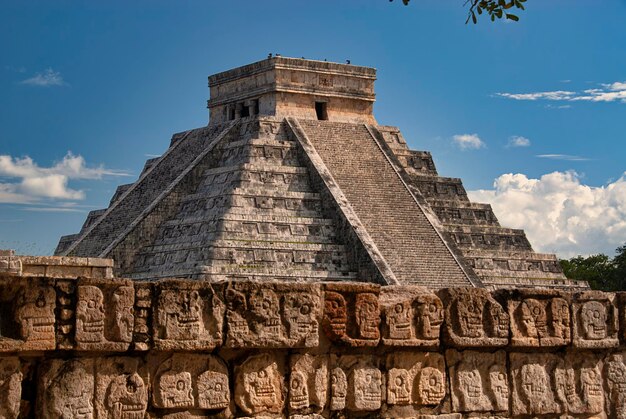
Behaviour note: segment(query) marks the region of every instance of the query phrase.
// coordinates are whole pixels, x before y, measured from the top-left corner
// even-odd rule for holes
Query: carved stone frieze
[[[587,291],[574,294],[572,307],[573,315],[573,345],[580,348],[608,348],[617,347],[619,343],[618,334],[618,311],[615,303],[615,295],[598,291]]]
[[[329,377],[328,361],[329,361],[328,355],[295,354],[290,356],[290,373],[288,389],[289,389],[289,412],[311,413],[323,411],[328,403]]]
[[[4,357],[0,359],[0,418],[15,419],[19,417],[21,401],[23,375],[20,360],[16,357]]]
[[[384,384],[380,361],[377,357],[362,355],[344,355],[339,357],[331,356],[331,410],[344,410],[358,412],[375,411],[381,408],[384,397]]]
[[[263,353],[249,357],[235,367],[235,384],[234,395],[237,406],[246,414],[255,416],[280,414],[283,409],[285,398],[285,385],[284,381],[285,373],[284,360],[279,358],[276,354]]]

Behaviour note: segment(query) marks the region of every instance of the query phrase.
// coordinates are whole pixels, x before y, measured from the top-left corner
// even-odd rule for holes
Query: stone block
[[[319,325],[322,313],[322,296],[321,285],[315,284],[264,282],[242,282],[229,282],[225,290],[226,312],[226,347],[235,348],[247,347],[256,348],[273,347],[277,348],[304,347],[316,347],[319,342]]]
[[[444,318],[443,305],[440,299],[435,294],[420,286],[386,286],[381,289],[380,301],[382,316],[382,340],[385,345],[394,346],[439,347],[440,329]]]
[[[506,353],[502,350],[491,353],[486,353],[468,350],[467,351],[447,350],[446,355],[446,361],[449,369],[453,411],[466,413],[475,412],[509,412],[510,389],[507,371]]]
[[[154,378],[152,393],[152,405],[156,408],[168,411],[186,410],[193,411],[200,409],[224,414],[230,410],[230,388],[228,370],[226,364],[218,357],[205,354],[189,354],[175,353],[149,356],[148,360],[151,374]]]
[[[37,412],[36,417],[45,418],[94,418],[94,393],[95,385],[94,358],[79,358],[67,360],[55,359],[45,361],[40,367],[37,389]]]
[[[16,357],[1,357],[0,362],[0,417],[7,419],[15,419],[19,417],[21,400],[23,375],[21,361]]]
[[[503,347],[509,343],[509,316],[500,303],[487,290],[480,288],[450,288],[441,290],[437,293],[445,306],[444,337],[445,343],[451,346],[463,348],[480,347]]]
[[[81,278],[77,281],[76,293],[75,330],[76,350],[126,351],[132,342],[134,325],[134,310],[135,292],[132,281],[119,279],[109,280]]]
[[[281,414],[284,406],[286,391],[283,378],[285,374],[284,358],[275,353],[263,353],[258,355],[251,356],[235,366],[235,379],[234,396],[236,404],[246,415],[274,417]]]
[[[331,395],[330,410],[336,411],[345,409],[350,412],[367,412],[376,411],[381,408],[385,396],[384,391],[383,375],[380,366],[380,360],[376,357],[369,355],[344,355],[339,357],[331,355],[330,365],[331,375]]]
[[[324,306],[323,329],[327,337],[333,342],[345,344],[349,346],[376,346],[380,339],[380,320],[379,297],[380,287],[372,284],[342,283],[325,283],[324,288]]]
[[[574,294],[572,307],[573,317],[573,345],[580,348],[608,348],[617,347],[619,343],[618,336],[618,313],[614,294],[597,291],[587,291]]]
[[[56,294],[54,286],[54,281],[46,279],[21,279],[13,278],[0,280],[0,304],[3,308],[1,314],[2,320],[0,324],[0,352],[51,350],[56,349],[55,325]]]
[[[222,298],[221,292],[215,290],[210,283],[191,280],[162,280],[156,288],[156,306],[153,310],[153,339],[155,348],[161,350],[209,350],[222,345],[223,338],[223,323],[225,307]]]
[[[123,357],[100,358],[95,361],[95,394],[94,399],[95,419],[144,419],[149,401],[148,395],[150,386],[148,370],[141,358]]]
[[[606,412],[611,418],[622,419],[626,419],[626,350],[608,355],[604,363],[604,374],[606,381],[606,393],[607,407]]]
[[[329,374],[328,365],[329,359],[328,355],[294,354],[290,357],[289,397],[289,411],[293,413],[308,414],[318,413],[323,411],[327,405],[328,399]]]
[[[511,346],[520,347],[550,347],[567,345],[571,343],[571,316],[570,309],[571,301],[570,294],[553,290],[527,290],[521,289],[507,294],[507,307],[511,322]]]
[[[527,354],[515,353],[510,353],[510,360],[511,378],[513,382],[512,409],[512,415],[546,415],[551,418],[561,414],[570,415],[594,415],[601,414],[604,410],[604,397],[601,355],[593,353],[579,352],[570,352],[561,356],[549,353],[531,353]]]

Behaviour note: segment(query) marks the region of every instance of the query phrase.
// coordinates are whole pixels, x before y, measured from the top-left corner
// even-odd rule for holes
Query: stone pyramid
[[[167,151],[160,158],[148,160],[136,183],[119,186],[108,208],[91,212],[78,234],[61,237],[55,255],[114,258],[116,275],[137,279],[180,277],[214,281],[238,279],[299,281],[305,282],[350,280],[388,284],[414,283],[433,288],[468,286],[496,288],[518,287],[585,287],[565,278],[555,256],[534,252],[523,231],[501,227],[489,204],[470,203],[460,179],[438,176],[430,152],[410,150],[398,128],[378,125],[373,115],[375,68],[273,56],[265,60],[210,76],[209,126],[175,134]]]

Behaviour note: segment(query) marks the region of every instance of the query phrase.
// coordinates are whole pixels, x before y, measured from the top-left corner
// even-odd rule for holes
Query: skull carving
[[[509,316],[503,309],[500,305],[491,301],[487,301],[487,307],[489,316],[487,317],[489,334],[494,337],[505,338],[509,336]]]
[[[438,405],[445,395],[445,385],[443,373],[438,369],[431,367],[426,367],[421,370],[418,387],[421,403],[424,405]]]
[[[162,403],[162,407],[167,408],[176,408],[193,407],[195,403],[192,386],[192,378],[190,373],[185,371],[175,371],[170,370],[163,372],[158,379],[157,389]]]
[[[456,304],[457,316],[460,328],[459,332],[461,336],[470,337],[483,337],[484,333],[482,319],[485,302],[483,299],[473,295],[467,295],[457,299]]]
[[[309,395],[307,382],[305,374],[299,371],[293,371],[290,377],[289,395],[290,403],[290,407],[295,410],[307,408],[309,405]]]
[[[112,419],[143,419],[146,412],[148,392],[143,380],[137,373],[116,376],[109,386],[107,394],[106,404],[109,409]]]
[[[380,317],[379,312],[378,299],[376,295],[369,293],[359,293],[356,298],[356,305],[355,309],[356,321],[358,328],[360,337],[367,339],[377,339],[380,337],[379,330]]]
[[[617,419],[626,419],[626,366],[619,357],[613,357],[608,363],[607,375],[609,386],[611,390],[610,397],[613,402]]]
[[[134,301],[134,288],[127,286],[121,286],[113,293],[113,310],[115,314],[115,321],[113,325],[113,329],[112,334],[116,341],[123,342],[131,342],[132,338],[134,323],[133,307]]]
[[[261,289],[253,293],[250,297],[250,302],[251,310],[257,321],[254,325],[257,333],[270,337],[280,337],[281,333],[281,320],[279,315],[280,311],[278,296],[272,290],[266,289]]]
[[[528,298],[523,301],[520,306],[521,316],[521,324],[527,337],[536,338],[546,337],[548,335],[547,330],[547,315],[543,304],[535,299]]]
[[[327,291],[325,292],[324,311],[324,324],[326,333],[332,338],[340,338],[346,335],[347,311],[346,301],[343,296],[337,292]]]
[[[584,402],[588,405],[596,408],[600,407],[600,412],[603,402],[604,394],[602,384],[602,378],[600,372],[597,368],[583,368],[580,374],[580,378],[582,386],[583,398]]]
[[[182,290],[163,290],[159,299],[159,305],[158,316],[159,324],[163,327],[165,339],[180,340],[197,340],[205,330],[202,315],[204,304],[197,290]]]
[[[507,375],[504,367],[499,365],[494,364],[489,369],[489,381],[492,393],[494,397],[495,406],[497,410],[507,410],[509,405],[509,391]]]
[[[534,413],[542,413],[547,402],[549,380],[545,368],[538,364],[527,364],[522,366],[521,371],[521,387],[522,393],[526,400],[530,411]]]
[[[227,408],[230,402],[230,392],[228,379],[228,375],[219,372],[211,371],[206,371],[198,377],[198,399],[199,407],[203,409],[222,409]]]
[[[341,410],[345,408],[345,405],[347,393],[347,380],[345,372],[340,368],[334,368],[331,373],[331,410]]]
[[[597,301],[588,301],[581,307],[581,318],[583,331],[586,338],[590,340],[597,340],[606,338],[608,333],[607,328],[607,311],[605,305]]]
[[[4,358],[0,360],[0,417],[4,417],[8,419],[14,419],[19,417],[23,375],[20,369],[20,361],[16,358]]]
[[[386,313],[386,321],[389,332],[389,338],[394,339],[411,339],[414,335],[411,324],[413,310],[409,301],[403,301],[393,305],[393,306],[387,308]]]
[[[285,303],[284,312],[289,328],[289,338],[293,339],[297,339],[317,333],[318,324],[315,318],[316,308],[315,300],[310,295],[302,293],[290,294],[285,297]]]
[[[247,336],[249,333],[249,328],[247,320],[243,317],[243,313],[247,312],[248,309],[247,302],[245,295],[241,292],[231,288],[226,291],[227,312],[226,317],[228,326],[229,334],[237,336]]]
[[[440,330],[444,318],[443,305],[440,299],[434,296],[423,296],[418,300],[417,319],[418,329],[422,337],[426,339],[435,339],[439,338]]]
[[[16,318],[20,324],[20,334],[22,339],[26,341],[45,341],[54,343],[55,339],[55,332],[54,328],[55,322],[55,290],[51,287],[38,286],[26,289],[22,292],[18,298],[18,307],[15,313]]]
[[[554,336],[567,340],[569,340],[571,335],[570,328],[571,321],[570,316],[570,310],[567,301],[561,298],[555,298],[550,301],[550,306],[552,318],[552,327]]]
[[[564,404],[571,406],[575,406],[579,404],[579,401],[576,392],[575,374],[573,368],[565,369],[559,368],[554,371],[556,385],[557,395]]]
[[[367,368],[356,368],[354,371],[354,398],[355,408],[358,410],[376,410],[380,408],[382,395],[382,376],[379,369],[365,367]]]
[[[464,406],[464,410],[473,410],[476,406],[480,406],[482,404],[483,392],[482,379],[478,370],[474,369],[462,369],[458,371],[458,380],[461,393],[462,405]]]
[[[81,363],[78,362],[68,361],[62,368],[58,375],[53,380],[48,391],[51,414],[50,417],[66,419],[93,419],[93,410],[92,395],[94,383],[93,376],[86,371]]]
[[[102,292],[98,287],[87,285],[78,287],[78,302],[76,312],[76,339],[78,342],[93,343],[102,342],[105,340],[104,333],[104,322],[105,318],[104,303],[104,297]]]
[[[266,411],[274,407],[278,403],[277,390],[274,385],[274,378],[271,366],[268,366],[264,368],[256,371],[250,371],[244,375],[244,386],[247,390],[251,406],[258,412]]]
[[[388,394],[387,401],[389,404],[404,405],[411,403],[412,381],[409,372],[404,369],[398,369],[394,368],[389,371],[388,388]]]

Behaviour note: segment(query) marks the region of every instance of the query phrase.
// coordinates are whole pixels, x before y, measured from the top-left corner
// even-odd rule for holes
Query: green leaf
[[[519,21],[519,17],[515,15],[511,14],[506,14],[506,18],[514,21]]]

